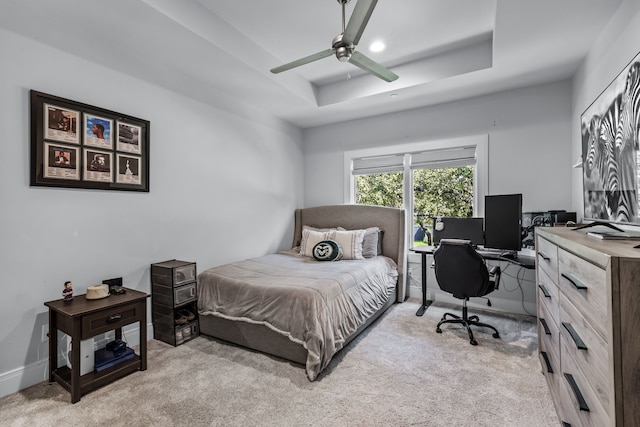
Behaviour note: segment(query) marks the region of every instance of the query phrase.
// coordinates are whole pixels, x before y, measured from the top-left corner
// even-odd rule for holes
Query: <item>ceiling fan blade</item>
[[[354,8],[342,38],[343,42],[350,44],[357,45],[361,37],[373,11],[376,5],[378,0],[358,0],[358,1]]]
[[[392,82],[400,77],[388,69],[383,67],[366,56],[356,51],[352,53],[349,62],[370,73],[388,82]]]
[[[330,56],[335,53],[335,49],[331,48],[317,53],[280,66],[274,68],[269,71],[275,74],[318,60],[322,59],[326,57]]]

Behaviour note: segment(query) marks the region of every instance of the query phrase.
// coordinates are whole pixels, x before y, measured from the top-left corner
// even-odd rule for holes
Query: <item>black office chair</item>
[[[501,271],[499,266],[495,266],[489,271],[483,258],[476,251],[469,240],[442,239],[439,246],[434,253],[435,275],[440,288],[445,291],[451,293],[455,297],[463,300],[462,317],[448,312],[444,314],[436,329],[436,333],[442,333],[441,325],[447,323],[458,323],[466,326],[471,345],[477,345],[470,327],[471,325],[489,328],[494,331],[493,338],[500,338],[499,334],[496,328],[490,325],[480,322],[477,315],[468,316],[467,303],[470,297],[482,297],[498,289]]]

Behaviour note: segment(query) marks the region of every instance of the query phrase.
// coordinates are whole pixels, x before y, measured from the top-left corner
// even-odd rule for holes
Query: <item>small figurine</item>
[[[62,293],[62,295],[65,301],[70,301],[73,297],[72,281],[66,281],[64,285],[64,289]]]

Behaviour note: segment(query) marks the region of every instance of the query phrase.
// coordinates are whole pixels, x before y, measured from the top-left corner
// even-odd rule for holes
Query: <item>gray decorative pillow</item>
[[[315,260],[320,261],[337,261],[341,259],[343,255],[340,247],[335,241],[331,240],[323,240],[315,245],[313,249],[313,256]]]
[[[378,227],[370,227],[365,230],[363,241],[363,246],[362,253],[364,258],[372,258],[377,256],[381,254],[382,232]]]

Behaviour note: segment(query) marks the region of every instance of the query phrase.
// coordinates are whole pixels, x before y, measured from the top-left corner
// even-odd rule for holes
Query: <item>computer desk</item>
[[[422,303],[415,316],[422,316],[433,301],[427,300],[427,255],[433,255],[436,249],[436,246],[416,246],[410,250],[421,254],[421,258],[422,278],[421,282],[422,292]],[[477,249],[477,252],[485,259],[490,260],[505,261],[522,267],[526,269],[535,269],[535,262],[536,258],[532,256],[518,254],[516,258],[506,257],[502,256],[503,251],[490,251],[481,249]]]

